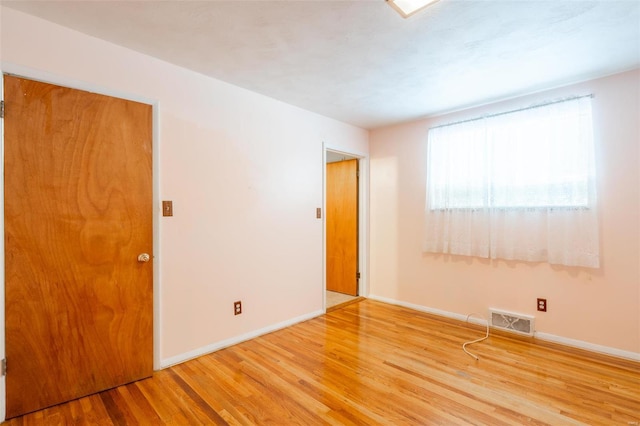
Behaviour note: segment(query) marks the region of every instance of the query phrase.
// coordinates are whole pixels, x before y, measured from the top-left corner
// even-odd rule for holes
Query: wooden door
[[[152,320],[152,262],[137,261],[140,253],[152,253],[152,109],[148,105],[4,75],[5,111],[5,230],[7,401],[7,417],[12,417],[150,376],[153,371]]]
[[[358,191],[358,159],[343,161],[326,164],[326,262],[326,289],[355,296],[358,294]]]

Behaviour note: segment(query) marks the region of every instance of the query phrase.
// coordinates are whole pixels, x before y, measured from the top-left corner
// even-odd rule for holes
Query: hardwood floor
[[[462,343],[483,336],[484,329],[395,306],[365,300],[305,322],[155,373],[152,378],[10,420],[7,425],[97,424],[102,425],[144,424],[195,425],[206,424],[255,425],[313,425],[322,424],[345,425],[523,425],[636,425],[640,420],[640,364],[549,344],[538,344],[502,336],[494,336],[469,348],[481,358],[477,362],[461,350]]]

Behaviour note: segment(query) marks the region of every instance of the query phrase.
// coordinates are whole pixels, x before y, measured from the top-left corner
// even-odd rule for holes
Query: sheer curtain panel
[[[428,135],[427,197],[425,213],[425,251],[430,252],[540,262],[573,266],[599,267],[599,249],[595,183],[594,146],[591,115],[591,95],[430,129]]]

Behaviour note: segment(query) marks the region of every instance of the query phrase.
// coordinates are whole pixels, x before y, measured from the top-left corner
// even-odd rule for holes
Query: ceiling
[[[368,129],[407,121],[640,67],[640,0],[600,1],[562,0],[442,0],[408,19],[402,19],[384,0],[210,1],[14,1],[0,0],[1,4],[161,59],[311,111]]]

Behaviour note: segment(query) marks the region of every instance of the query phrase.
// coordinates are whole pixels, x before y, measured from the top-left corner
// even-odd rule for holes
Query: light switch
[[[172,201],[163,201],[162,204],[163,216],[173,216],[173,210]]]

